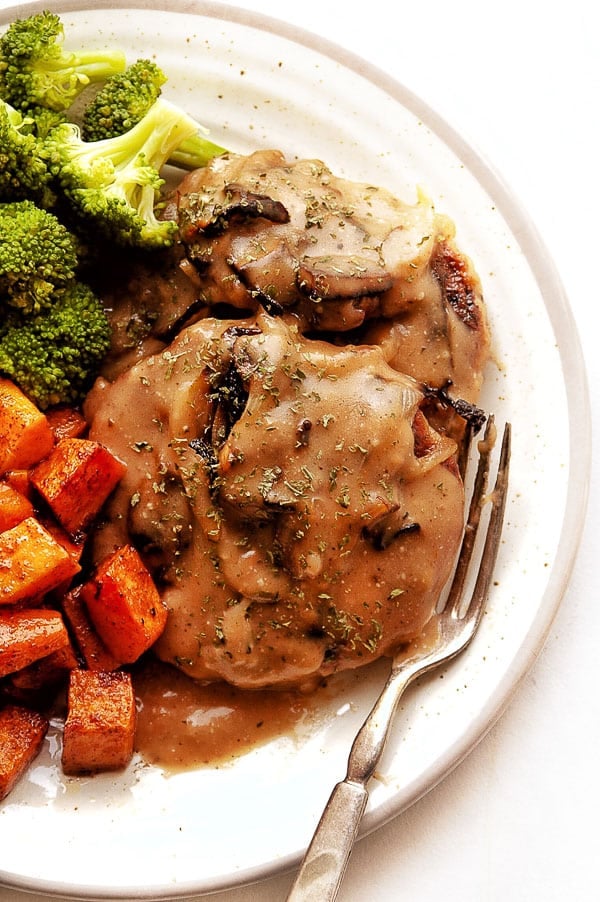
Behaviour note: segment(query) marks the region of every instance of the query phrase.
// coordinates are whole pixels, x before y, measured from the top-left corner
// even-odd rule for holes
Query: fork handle
[[[297,877],[287,898],[287,902],[333,902],[346,869],[349,858],[368,799],[368,793],[364,785],[346,779],[335,786],[320,820]]]
[[[355,738],[351,749],[345,778],[334,787],[302,862],[286,902],[334,902],[341,883],[368,799],[367,785],[383,752],[395,709],[404,690],[423,668],[420,659],[406,659],[394,665],[384,688]]]

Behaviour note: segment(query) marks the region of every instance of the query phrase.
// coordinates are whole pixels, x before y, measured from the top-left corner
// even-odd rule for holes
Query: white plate
[[[290,155],[322,157],[338,174],[387,186],[410,201],[419,183],[457,224],[460,247],[474,258],[483,282],[495,338],[495,363],[489,370],[482,406],[513,423],[514,446],[506,528],[488,611],[474,646],[445,672],[420,681],[404,698],[374,784],[361,831],[370,832],[419,798],[457,764],[492,725],[540,649],[564,591],[576,551],[585,505],[590,458],[589,425],[585,381],[574,324],[554,269],[527,218],[497,176],[453,130],[407,90],[354,56],[297,29],[225,6],[170,0],[167,11],[157,2],[136,2],[117,10],[103,0],[84,12],[85,3],[59,3],[70,44],[121,45],[131,59],[152,54],[170,77],[165,93],[210,126],[213,139],[243,153],[259,147],[279,147]],[[87,899],[169,899],[231,887],[263,878],[298,862],[333,783],[343,776],[350,741],[381,684],[383,669],[375,667],[302,736],[281,738],[249,753],[230,766],[166,777],[160,770],[134,763],[124,775],[66,781],[56,762],[60,736],[52,732],[36,765],[0,808],[0,884]],[[0,14],[0,25],[44,7],[44,3],[19,6]]]

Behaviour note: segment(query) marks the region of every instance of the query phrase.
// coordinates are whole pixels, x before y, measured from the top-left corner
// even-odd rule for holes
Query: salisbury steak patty
[[[100,380],[87,402],[92,435],[127,463],[127,472],[112,500],[94,545],[98,557],[125,541],[134,541],[151,568],[169,610],[168,626],[156,648],[159,655],[199,679],[223,679],[244,687],[287,685],[367,663],[419,634],[433,613],[435,603],[452,566],[462,528],[463,488],[455,463],[456,443],[432,430],[421,410],[424,397],[416,381],[390,368],[377,346],[345,346],[307,339],[280,319],[261,314],[244,320],[205,319],[185,329],[169,347],[137,364],[111,384]]]

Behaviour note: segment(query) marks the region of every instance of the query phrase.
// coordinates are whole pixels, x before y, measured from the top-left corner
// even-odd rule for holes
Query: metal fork
[[[287,902],[333,902],[337,895],[368,799],[367,785],[382,754],[397,705],[405,689],[415,678],[452,659],[467,647],[476,632],[482,616],[500,543],[508,483],[511,433],[510,424],[506,424],[500,450],[495,487],[488,493],[488,479],[495,434],[494,417],[489,417],[484,437],[479,443],[479,458],[462,543],[452,581],[443,609],[436,615],[438,634],[432,645],[411,655],[401,651],[393,660],[390,676],[379,697],[356,737],[350,752],[346,777],[334,787],[287,898]],[[485,537],[480,543],[476,541],[483,511],[488,505],[490,510]],[[477,570],[470,600],[465,599],[467,581],[473,568]],[[478,566],[472,558],[476,549],[479,557]]]

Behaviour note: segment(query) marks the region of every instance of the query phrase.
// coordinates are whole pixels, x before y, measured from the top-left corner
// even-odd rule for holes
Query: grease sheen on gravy
[[[144,760],[170,771],[176,771],[188,768],[226,763],[254,747],[282,735],[292,735],[297,727],[313,714],[321,697],[321,692],[303,693],[297,690],[242,690],[223,682],[207,684],[192,680],[179,670],[157,660],[145,664],[133,678],[138,702],[138,716],[136,732],[136,745]]]

